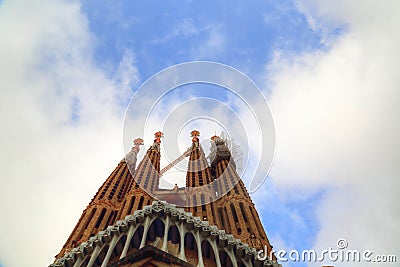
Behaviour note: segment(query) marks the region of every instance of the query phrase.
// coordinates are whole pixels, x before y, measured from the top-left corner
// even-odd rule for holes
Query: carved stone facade
[[[147,151],[144,158],[135,170],[138,150],[144,140],[136,139],[134,148],[117,167],[101,187],[85,210],[66,243],[51,266],[77,267],[82,266],[217,266],[280,266],[273,257],[263,261],[258,259],[257,251],[266,247],[268,254],[272,249],[256,210],[244,185],[236,171],[234,162],[224,141],[216,136],[212,138],[213,146],[211,153],[212,159],[210,165],[199,143],[199,132],[193,130],[185,188],[158,189],[160,173],[160,147],[162,132],[157,132],[154,142]],[[188,207],[180,208],[170,203],[189,203]]]
[[[199,217],[194,217],[191,213],[164,202],[154,201],[151,206],[146,206],[141,210],[136,210],[133,215],[129,215],[123,220],[117,221],[117,223],[100,232],[67,253],[50,266],[54,267],[65,266],[86,266],[90,267],[97,266],[145,266],[150,262],[156,266],[168,266],[172,265],[181,266],[267,266],[275,267],[280,265],[274,261],[268,260],[263,261],[258,259],[256,249],[252,247],[215,226],[209,225],[207,221],[202,221]],[[140,261],[147,258],[146,264]],[[147,252],[152,249],[152,253]]]

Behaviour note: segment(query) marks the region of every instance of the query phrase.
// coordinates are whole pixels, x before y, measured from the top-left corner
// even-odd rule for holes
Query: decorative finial
[[[211,137],[211,141],[215,143],[217,145],[221,145],[225,143],[221,137],[216,135],[215,135]]]
[[[133,142],[135,147],[136,146],[144,145],[144,140],[141,138],[136,138]]]
[[[200,136],[200,132],[198,130],[194,130],[192,131],[191,132],[192,142],[195,143],[195,142],[199,142],[199,140],[198,136]]]
[[[134,147],[131,149],[133,150],[137,153],[139,152],[140,148],[139,146],[142,145],[144,145],[144,140],[141,138],[137,138],[133,141]]]
[[[160,144],[161,142],[161,138],[165,137],[164,136],[164,134],[160,131],[157,132],[153,135],[155,136],[154,143]]]
[[[214,140],[219,138],[219,136],[217,136],[216,134],[210,138],[213,142]]]

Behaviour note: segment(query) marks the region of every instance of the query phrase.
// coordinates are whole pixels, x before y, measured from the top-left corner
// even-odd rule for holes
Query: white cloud
[[[287,56],[281,52],[269,67],[269,75],[268,86],[273,87],[269,99],[275,120],[277,136],[277,147],[276,160],[271,174],[279,187],[283,188],[302,187],[312,193],[325,187],[329,189],[317,212],[321,226],[315,245],[319,251],[336,245],[336,239],[343,237],[347,239],[350,249],[369,249],[377,254],[395,254],[399,257],[399,242],[400,232],[397,227],[400,217],[398,210],[399,166],[400,143],[398,138],[400,131],[398,122],[399,106],[397,102],[400,97],[398,89],[400,85],[398,65],[400,40],[398,33],[400,20],[394,11],[400,8],[399,3],[394,1],[377,2],[373,1],[308,1],[301,6],[316,30],[332,29],[338,25],[346,25],[346,32],[334,39],[329,50],[325,52],[307,53],[297,56]],[[348,266],[353,264],[336,262],[334,266]]]
[[[178,37],[190,38],[197,37],[204,34],[206,38],[202,38],[201,40],[190,45],[188,49],[190,53],[190,57],[195,59],[202,60],[205,58],[215,55],[221,52],[226,42],[225,34],[221,30],[221,25],[213,23],[208,23],[202,24],[196,23],[190,18],[184,18],[172,26],[169,31],[166,35],[162,37],[158,37],[151,42],[154,44],[160,44],[172,41],[173,40]]]
[[[172,27],[169,32],[165,36],[161,37],[158,37],[153,40],[152,43],[157,44],[159,44],[170,41],[176,37],[184,37],[189,38],[196,35],[205,30],[205,29],[195,26],[192,19],[190,18],[184,18]]]
[[[220,54],[223,50],[226,44],[226,38],[225,34],[221,29],[220,25],[208,25],[206,28],[208,34],[207,38],[203,41],[195,45],[191,49],[191,56],[196,60],[203,60]]]
[[[133,65],[134,61],[133,53],[127,52],[114,76],[104,73],[93,64],[92,53],[93,39],[89,32],[87,18],[81,13],[79,3],[73,2],[45,1],[39,5],[33,1],[14,1],[0,3],[0,35],[3,39],[0,43],[0,102],[2,128],[0,142],[1,148],[2,176],[0,180],[0,211],[2,215],[0,226],[0,254],[1,264],[8,267],[19,266],[45,266],[53,262],[53,256],[58,253],[88,201],[88,195],[93,195],[101,184],[122,157],[122,123],[123,109],[119,104],[130,92],[130,86],[138,81],[138,73]]]

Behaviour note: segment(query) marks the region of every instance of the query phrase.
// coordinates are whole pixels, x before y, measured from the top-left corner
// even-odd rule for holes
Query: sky
[[[131,99],[143,83],[155,74],[173,65],[191,61],[214,61],[234,68],[251,78],[264,94],[272,112],[275,131],[275,156],[269,175],[260,188],[251,194],[270,241],[276,250],[298,250],[313,249],[320,252],[331,247],[336,249],[338,239],[346,239],[349,249],[370,250],[376,255],[396,255],[400,261],[399,199],[400,155],[399,99],[400,19],[397,13],[400,3],[394,0],[375,0],[233,1],[40,1],[3,1],[0,5],[0,105],[1,126],[0,137],[2,175],[0,179],[0,267],[47,266],[59,251],[95,192],[120,161],[129,146],[124,137],[124,123]],[[253,137],[253,125],[248,125],[246,106],[241,106],[236,96],[217,86],[207,85],[188,85],[177,88],[160,101],[143,136],[146,146],[151,145],[153,127],[178,106],[182,108],[179,114],[189,114],[195,110],[212,110],[219,122],[237,117],[237,123],[223,125],[206,120],[180,125],[176,116],[168,126],[181,131],[166,134],[162,144],[171,139],[181,153],[190,143],[189,128],[198,126],[203,140],[224,128],[253,160],[258,144]],[[360,263],[334,262],[334,266],[396,266],[396,263]],[[217,99],[217,106],[208,107],[206,103],[180,104],[201,97]],[[282,262],[286,266],[322,266],[322,263]],[[158,95],[161,89],[145,93]],[[262,166],[268,171],[269,163],[262,162]],[[134,105],[146,105],[145,99]],[[250,168],[254,168],[254,161],[249,161]],[[178,178],[170,182],[183,182]],[[245,98],[255,97],[249,93]]]

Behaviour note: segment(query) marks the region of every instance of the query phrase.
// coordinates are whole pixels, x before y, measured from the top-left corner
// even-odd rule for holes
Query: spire
[[[127,162],[130,172],[133,174],[135,171],[137,159],[137,155],[140,150],[140,146],[143,145],[144,145],[144,140],[141,138],[137,138],[133,141],[133,145],[134,145],[131,150],[125,157],[125,161]]]
[[[200,132],[196,130],[193,130],[191,133],[192,140],[193,146],[198,147],[199,147],[199,140],[198,136],[200,136]]]
[[[118,165],[99,189],[86,208],[83,212],[77,224],[60,252],[56,257],[58,258],[64,254],[67,251],[81,243],[88,240],[90,236],[94,235],[98,232],[104,229],[115,222],[119,207],[120,208],[128,187],[132,179],[131,173],[135,169],[137,154],[140,149],[140,145],[144,142],[140,137],[134,140],[134,145],[129,153],[122,159]]]
[[[192,145],[190,153],[186,178],[187,202],[188,206],[187,210],[191,212],[196,216],[200,217],[201,219],[210,221],[210,223],[214,223],[215,210],[213,208],[210,203],[215,199],[214,191],[211,185],[212,178],[206,157],[202,148],[199,143],[200,132],[196,130],[191,131]]]
[[[218,209],[219,219],[219,227],[223,228],[228,232],[257,249],[262,249],[266,245],[269,253],[272,249],[254,205],[247,191],[243,182],[240,178],[236,171],[234,162],[230,152],[224,140],[217,136],[211,137],[212,142],[212,160],[211,164],[213,173],[216,180],[216,189],[217,193],[220,198],[216,202]]]
[[[199,140],[198,136],[200,136],[200,132],[196,130],[191,131],[192,143],[191,151],[189,156],[189,160],[187,173],[186,178],[186,187],[190,188],[191,187],[196,187],[203,186],[207,184],[211,183],[211,174],[208,167],[208,163],[203,150],[199,144]]]
[[[135,171],[134,180],[141,188],[150,193],[155,191],[158,187],[159,180],[158,179],[158,174],[160,170],[160,149],[161,139],[163,136],[162,132],[159,131],[154,134],[155,138],[153,143],[147,151],[143,159],[140,163],[136,172]]]
[[[160,131],[159,131],[154,134],[155,138],[153,144],[150,149],[151,149],[158,152],[159,154],[160,150],[161,138],[165,137],[164,136],[162,132]]]
[[[159,185],[160,157],[160,150],[161,138],[163,138],[163,133],[159,131],[154,134],[154,139],[153,143],[147,151],[141,162],[140,162],[131,182],[121,208],[118,214],[117,218],[122,219],[127,215],[133,214],[134,211],[143,208],[144,205],[149,205],[154,200],[153,196],[155,191],[158,189]]]
[[[231,189],[240,181],[240,178],[236,171],[235,163],[227,146],[225,142],[221,137],[215,135],[210,138],[212,143],[210,156],[211,158],[211,165],[215,178],[219,180],[217,182],[217,195],[222,196],[226,194]],[[224,173],[228,165],[231,167],[234,172],[232,173]],[[224,179],[218,179],[219,177]],[[218,172],[214,171],[218,170]],[[224,175],[223,177],[220,176]]]

